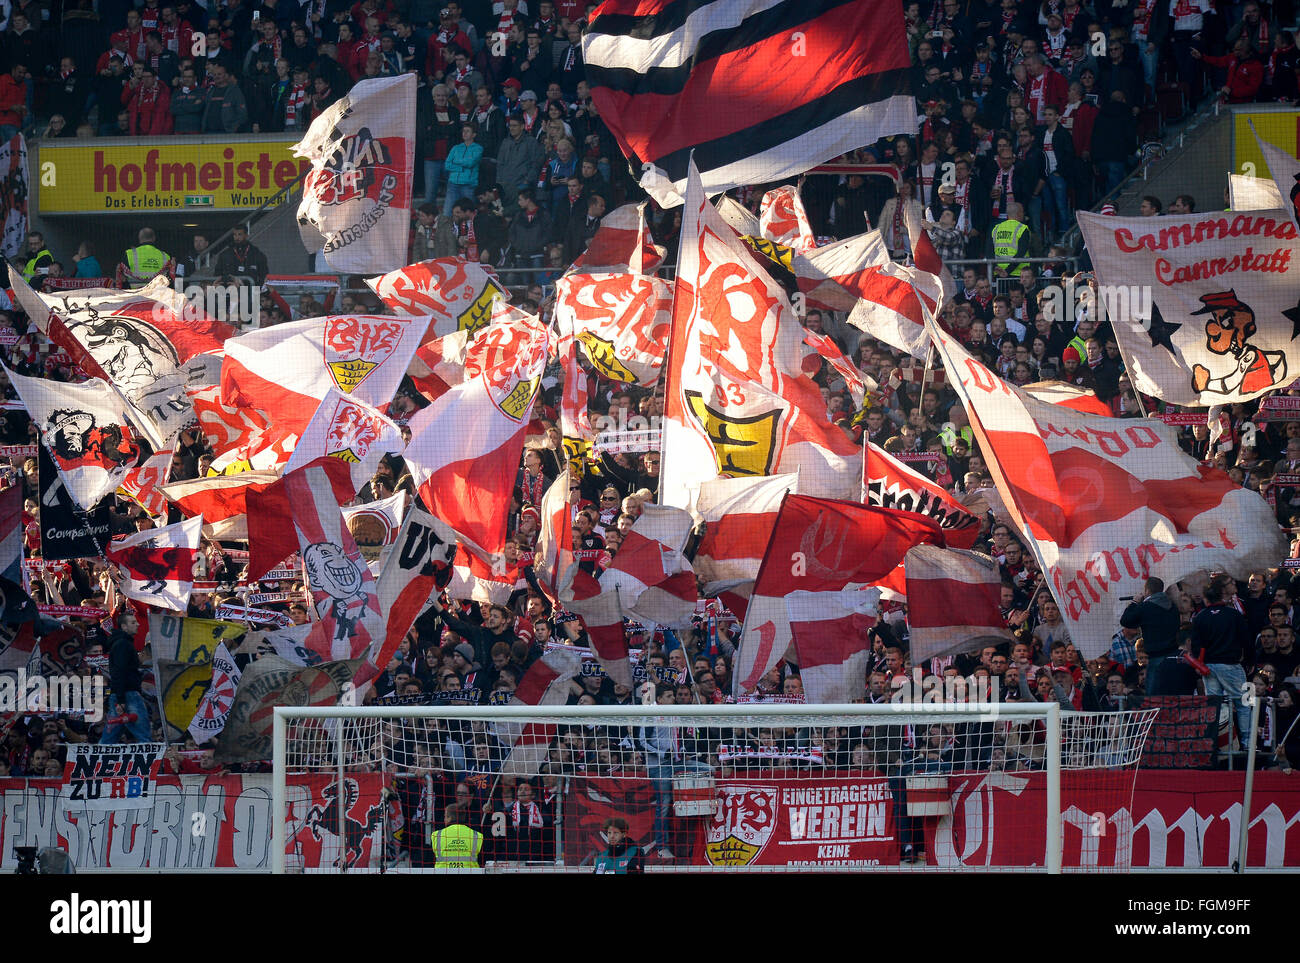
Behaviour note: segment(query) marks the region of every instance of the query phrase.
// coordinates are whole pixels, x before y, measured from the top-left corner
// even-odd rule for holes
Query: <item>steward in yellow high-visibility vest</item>
[[[465,825],[467,817],[465,805],[453,803],[446,811],[446,828],[430,832],[430,841],[436,861],[435,868],[477,868],[484,840],[483,835]]]
[[[169,255],[152,244],[157,238],[152,228],[142,228],[139,233],[139,246],[126,250],[125,263],[128,272],[136,278],[143,280],[156,275],[164,269],[170,259]]]
[[[994,257],[1002,260],[995,264],[995,269],[998,273],[1016,275],[1025,264],[1019,263],[1013,264],[1007,259],[1018,256],[1027,256],[1029,248],[1029,228],[1019,219],[1023,217],[1023,208],[1017,204],[1011,204],[1008,209],[1008,218],[995,226],[992,231],[993,253]]]
[[[46,248],[43,236],[40,232],[30,232],[27,238],[27,259],[24,264],[23,273],[24,279],[30,283],[38,274],[46,274],[49,268],[54,262],[53,254]]]

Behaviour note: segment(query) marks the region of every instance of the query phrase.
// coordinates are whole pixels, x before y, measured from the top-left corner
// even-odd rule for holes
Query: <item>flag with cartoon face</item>
[[[33,378],[9,373],[9,377],[32,419],[38,426],[44,443],[52,457],[71,497],[82,510],[90,511],[106,496],[116,490],[139,459],[140,451],[122,399],[108,383],[96,378],[78,385]]]

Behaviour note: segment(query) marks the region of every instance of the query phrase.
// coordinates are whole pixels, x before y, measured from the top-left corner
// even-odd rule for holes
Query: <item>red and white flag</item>
[[[563,312],[558,312],[555,322],[556,336],[556,355],[562,370],[563,383],[559,415],[563,438],[590,442],[596,435],[590,423],[589,408],[591,383],[587,371],[580,365],[578,357],[578,343],[572,328],[572,318]]]
[[[664,248],[655,244],[644,216],[645,202],[637,204],[626,204],[606,214],[584,252],[575,259],[571,270],[579,270],[587,274],[607,272],[617,273],[652,274],[662,261],[665,253]]]
[[[640,0],[607,0],[598,9],[583,37],[583,62],[598,110],[634,170],[643,171],[641,186],[664,207],[674,206],[686,192],[690,161],[704,173],[704,189],[715,195],[743,185],[781,181],[887,135],[918,130],[910,80],[911,62],[902,12],[895,4],[781,5],[768,0],[743,0],[683,8]]]
[[[221,379],[221,400],[226,406],[259,408],[267,414],[276,433],[301,432],[332,388],[382,410],[390,403],[421,342],[426,319],[403,316],[374,316],[342,315],[306,319],[257,330],[226,342]]]
[[[53,294],[37,294],[11,266],[10,279],[15,298],[39,330],[70,355],[73,362],[92,377],[104,379],[122,393],[135,424],[156,449],[170,447],[176,435],[192,418],[186,386],[209,383],[209,353],[220,352],[226,339],[235,335],[234,327],[210,318],[199,308],[187,301],[160,276],[139,290],[84,289]]]
[[[656,385],[662,368],[672,317],[672,288],[669,282],[656,277],[625,273],[621,274],[569,274],[556,281],[556,321],[571,329],[591,365],[603,376],[613,381],[649,387]]]
[[[454,599],[505,605],[514,591],[527,585],[526,580],[517,564],[510,564],[502,559],[499,564],[490,564],[460,544],[454,557],[450,583],[447,588],[447,595]]]
[[[889,575],[915,544],[944,544],[944,533],[937,523],[921,516],[801,495],[786,495],[748,607],[735,672],[740,694],[753,692],[764,675],[780,663],[793,643],[802,674],[806,662],[815,669],[813,688],[804,676],[805,695],[815,702],[814,693],[840,695],[847,685],[853,698],[865,684],[865,652],[869,647],[866,633],[873,623],[877,591],[868,591],[873,583]],[[806,656],[800,654],[801,645],[808,647]]]
[[[336,458],[349,464],[355,491],[359,491],[371,478],[382,457],[389,453],[400,453],[404,446],[400,430],[392,421],[373,407],[346,395],[336,389],[331,389],[304,431],[283,471],[287,474],[321,457]]]
[[[810,251],[816,247],[816,241],[798,189],[790,185],[786,185],[770,191],[763,196],[760,207],[759,223],[761,235],[767,239],[801,253]]]
[[[538,659],[532,663],[517,684],[511,705],[564,705],[569,697],[569,682],[581,672],[583,662],[581,649],[569,646],[558,646],[549,649]]]
[[[243,494],[246,513],[255,523],[248,527],[249,557],[246,579],[255,581],[300,549],[303,527],[331,530],[333,526],[330,504],[339,515],[339,526],[343,525],[340,506],[355,496],[348,464],[337,459],[321,457],[304,468],[266,484],[262,477],[246,487]],[[247,476],[262,474],[249,472],[228,480],[234,481]],[[308,516],[325,520],[310,525]],[[311,487],[304,502],[299,503],[304,496],[304,487]],[[292,487],[288,483],[289,478],[297,479]],[[222,481],[227,479],[212,478],[206,481]],[[317,469],[309,473],[306,468]]]
[[[201,746],[209,740],[218,737],[224,729],[242,674],[224,641],[218,644],[212,659],[213,674],[209,686],[205,691],[188,729],[196,744]]]
[[[161,515],[167,512],[167,499],[159,489],[168,481],[173,453],[170,449],[153,454],[139,466],[128,471],[122,481],[119,492],[137,503],[152,515]]]
[[[1058,381],[1030,383],[1024,386],[1025,392],[1041,401],[1073,409],[1077,411],[1109,417],[1114,416],[1111,408],[1100,400],[1094,392]]]
[[[663,503],[688,508],[702,483],[718,476],[754,477],[799,470],[801,489],[828,497],[857,497],[860,451],[829,418],[817,385],[804,369],[803,327],[795,317],[784,292],[706,198],[697,173],[691,174],[684,214],[668,361],[660,493]]]
[[[377,557],[383,547],[394,543],[401,529],[410,496],[404,491],[400,491],[389,497],[341,509],[345,523],[353,534],[362,550],[369,557]]]
[[[871,506],[918,514],[934,520],[946,533],[947,543],[956,548],[970,549],[980,535],[981,519],[942,487],[870,442],[864,444],[862,502]]]
[[[798,492],[798,474],[790,473],[761,478],[716,479],[702,484],[695,509],[707,525],[693,560],[693,567],[703,581],[703,594],[710,596],[729,590],[748,598],[774,530],[781,504],[786,494]]]
[[[125,404],[109,384],[98,378],[77,385],[17,375],[5,369],[26,410],[36,425],[70,496],[82,510],[90,511],[106,496],[116,490],[139,459],[140,450],[129,422]]]
[[[459,257],[449,257],[422,261],[366,280],[367,284],[388,308],[396,313],[424,317],[428,325],[422,339],[426,342],[463,331],[471,336],[491,321],[496,300],[508,301],[505,290],[491,267]]]
[[[393,547],[386,557],[378,578],[377,589],[380,607],[385,619],[383,637],[372,663],[380,670],[384,669],[403,638],[434,597],[450,583],[456,550],[455,532],[417,503],[410,507]]]
[[[167,484],[160,489],[164,496],[179,507],[189,517],[202,515],[209,524],[247,514],[247,495],[263,491],[279,480],[279,472],[253,470],[231,475],[212,476]]]
[[[409,234],[415,147],[412,119],[416,114],[417,82],[412,74],[362,80],[314,120],[305,136],[292,148],[295,156],[309,159],[313,165],[305,180],[298,215],[303,242],[308,251],[322,250],[331,270],[353,273],[376,272],[405,259]]]
[[[514,312],[494,322],[476,338],[466,365],[466,379],[410,420],[411,437],[405,456],[423,502],[434,515],[451,525],[464,542],[490,563],[503,562],[507,517],[524,438],[547,357],[548,333],[535,316]]]
[[[574,561],[572,545],[572,528],[573,510],[569,500],[570,475],[566,471],[560,473],[545,492],[540,507],[540,526],[533,565],[537,579],[553,600],[558,600],[565,587],[564,575],[571,572]]]
[[[1089,659],[1107,652],[1118,615],[1150,574],[1171,583],[1199,571],[1222,571],[1242,579],[1263,559],[1284,557],[1288,545],[1269,506],[1258,494],[1233,484],[1224,472],[1202,466],[1179,448],[1177,430],[1156,420],[1114,419],[1045,403],[999,378],[935,325],[935,340],[1005,506],[1019,529],[1029,537],[1050,588],[1081,652]]]
[[[632,687],[633,679],[623,620],[629,618],[671,626],[685,624],[693,614],[697,597],[695,577],[682,552],[691,530],[692,517],[683,510],[648,503],[626,536],[612,564],[601,574],[598,582],[580,572],[573,582],[574,599],[564,599],[565,608],[581,616],[598,659],[612,681]]]
[[[123,577],[118,589],[128,598],[151,605],[183,612],[187,610],[193,583],[195,562],[199,550],[203,521],[201,515],[163,528],[147,529],[111,543],[106,547],[106,557]]]
[[[458,331],[433,340],[418,348],[407,373],[416,389],[429,401],[435,401],[450,389],[464,380],[464,368],[467,350],[472,335],[467,331]]]
[[[210,442],[215,456],[210,467],[217,474],[231,474],[251,470],[270,471],[280,469],[287,463],[304,425],[286,427],[284,421],[274,426],[261,408],[243,405],[236,407],[223,403],[219,386],[188,389],[188,393],[201,429]]]
[[[907,588],[910,655],[913,664],[920,664],[932,658],[969,650],[987,638],[994,644],[1011,638],[1000,612],[1001,578],[998,566],[990,557],[975,552],[922,545],[910,549],[904,560]]]
[[[834,340],[829,335],[807,331],[804,336],[804,344],[814,350],[820,358],[825,360],[843,381],[856,407],[861,408],[868,391],[876,391],[878,387],[874,379],[867,376],[847,358]]]

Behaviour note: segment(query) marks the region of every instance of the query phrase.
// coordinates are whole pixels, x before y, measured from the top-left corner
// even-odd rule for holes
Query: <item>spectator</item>
[[[551,223],[548,215],[537,203],[535,189],[526,187],[518,193],[519,212],[511,222],[508,237],[510,247],[516,266],[538,268],[542,266],[545,254],[545,248],[551,236]]]
[[[138,246],[127,250],[123,262],[129,275],[136,280],[142,283],[162,272],[170,259],[168,255],[154,245],[156,234],[152,228],[146,227],[140,229],[138,236]]]
[[[461,140],[460,126],[449,104],[450,91],[446,85],[439,83],[431,89],[431,106],[425,106],[423,98],[417,110],[420,152],[423,162],[425,203],[433,204],[436,199],[447,156],[452,146]]]
[[[27,69],[21,62],[14,63],[7,74],[0,75],[0,141],[8,141],[22,129],[27,112],[25,79],[27,75]]]
[[[484,153],[484,148],[476,142],[478,126],[472,123],[466,123],[461,125],[461,141],[450,150],[445,163],[448,176],[448,186],[443,210],[445,215],[450,217],[455,203],[462,199],[473,197],[480,179],[480,166]]]
[[[1253,645],[1246,619],[1229,601],[1224,587],[1230,582],[1225,576],[1213,576],[1201,593],[1206,607],[1193,616],[1191,624],[1190,650],[1201,658],[1211,672],[1204,680],[1206,695],[1220,695],[1235,705],[1238,730],[1243,745],[1247,742],[1251,728],[1251,707],[1243,701],[1243,690],[1247,681],[1243,663],[1253,656]]]
[[[90,94],[89,80],[76,67],[75,60],[71,57],[63,57],[60,61],[59,71],[52,80],[48,89],[46,106],[53,115],[61,115],[69,133],[57,136],[69,136],[81,122],[86,113],[87,104]]]
[[[201,131],[213,133],[236,133],[246,128],[248,121],[248,113],[246,101],[234,78],[224,66],[210,62],[208,70],[212,80],[205,97]]]
[[[73,255],[73,260],[76,265],[76,269],[73,276],[77,278],[98,278],[104,275],[100,264],[94,253],[93,242],[87,240],[80,243],[77,253]]]
[[[605,201],[601,195],[595,194],[588,198],[585,210],[580,216],[570,218],[564,242],[565,260],[571,263],[586,250],[587,246],[598,228],[605,213]]]
[[[1097,165],[1103,177],[1102,195],[1108,195],[1116,189],[1132,165],[1133,156],[1137,146],[1137,130],[1136,123],[1122,91],[1115,91],[1100,107],[1093,130],[1092,147],[1092,159]]]
[[[1139,597],[1126,608],[1120,619],[1121,626],[1140,630],[1145,652],[1149,658],[1147,669],[1148,684],[1147,694],[1165,694],[1162,665],[1179,651],[1178,636],[1180,617],[1177,607],[1166,592],[1163,580],[1153,576],[1148,578]]]
[[[215,268],[216,275],[226,281],[245,281],[259,287],[265,280],[268,270],[268,262],[265,254],[249,241],[246,228],[242,226],[233,227],[231,242],[218,256]]]
[[[112,719],[119,720],[105,726],[101,744],[114,744],[124,741],[137,743],[150,741],[151,733],[148,709],[140,691],[143,678],[135,644],[135,635],[140,625],[132,608],[124,608],[117,616],[116,627],[109,639],[108,648]]]
[[[1238,36],[1233,46],[1231,55],[1218,56],[1202,54],[1198,49],[1192,47],[1191,56],[1214,67],[1228,69],[1227,80],[1218,94],[1229,103],[1246,103],[1255,101],[1264,81],[1265,65],[1253,48],[1249,37],[1243,34]]]
[[[170,95],[167,88],[161,83],[153,67],[144,64],[138,78],[133,77],[123,93],[122,102],[126,105],[130,119],[130,132],[132,136],[163,136],[172,132],[173,119],[170,110]]]
[[[502,200],[507,210],[517,208],[516,199],[522,189],[536,183],[544,158],[542,148],[536,139],[525,135],[522,118],[518,114],[509,116],[507,127],[508,136],[498,150],[496,175],[502,187]]]
[[[43,235],[39,232],[29,232],[26,239],[26,255],[24,259],[23,276],[30,284],[38,275],[43,276],[47,274],[51,265],[54,261],[53,255],[46,247]]]

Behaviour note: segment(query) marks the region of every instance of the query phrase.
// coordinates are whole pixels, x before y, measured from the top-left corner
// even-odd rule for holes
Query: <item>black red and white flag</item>
[[[106,550],[106,557],[123,577],[118,589],[127,597],[147,604],[182,612],[187,610],[194,579],[195,561],[198,555],[203,523],[202,517],[198,516],[163,528],[147,529],[111,543]]]
[[[409,509],[391,551],[387,555],[377,581],[379,603],[385,619],[383,638],[375,652],[373,664],[383,670],[403,638],[434,597],[450,583],[457,546],[455,532],[416,501]]]
[[[978,538],[981,526],[981,518],[954,498],[948,491],[870,442],[864,443],[863,479],[863,503],[873,506],[922,515],[935,521],[945,530],[948,545],[969,550]]]
[[[691,152],[710,196],[747,184],[784,180],[888,134],[916,132],[916,112],[910,84],[911,63],[901,6],[888,3],[781,3],[776,0],[607,0],[598,10],[582,43],[587,75],[600,114],[634,168],[646,172],[641,185],[664,207],[682,202]]]
[[[310,252],[322,249],[331,270],[354,273],[379,272],[405,260],[410,226],[414,154],[413,118],[416,112],[417,79],[411,74],[363,80],[315,119],[303,139],[293,147],[295,156],[308,158],[313,165],[304,182],[298,217],[304,244]]]

